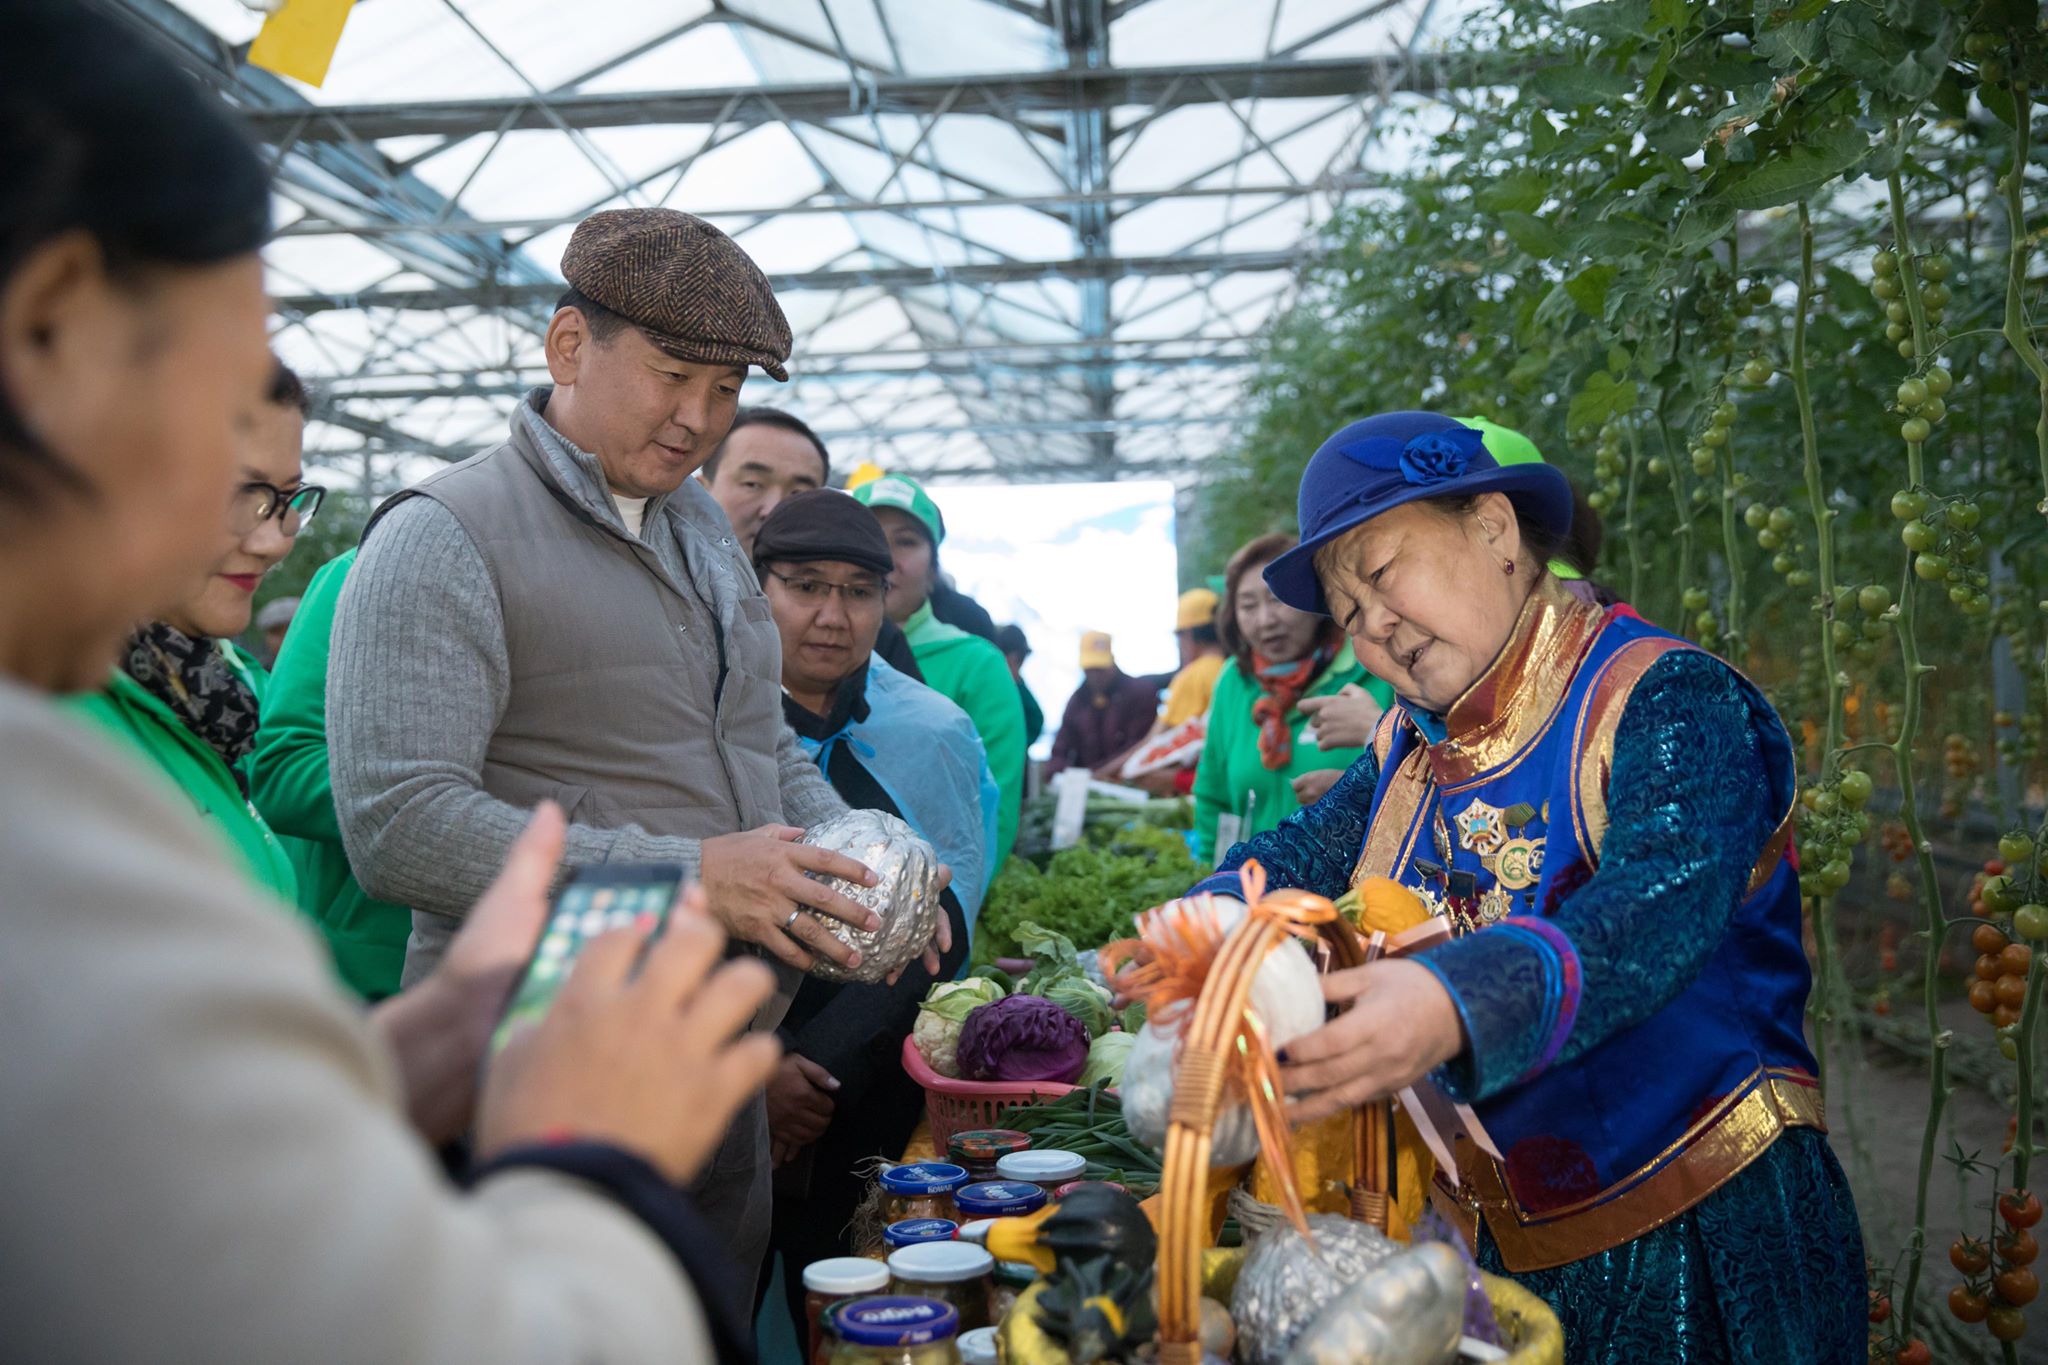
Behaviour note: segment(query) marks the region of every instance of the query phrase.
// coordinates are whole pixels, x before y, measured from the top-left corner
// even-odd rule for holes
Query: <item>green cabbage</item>
[[[1042,992],[1043,996],[1059,1006],[1086,1026],[1091,1038],[1099,1038],[1108,1032],[1114,1019],[1111,1009],[1111,993],[1083,977],[1077,976],[1054,983]]]
[[[1086,1063],[1076,1084],[1084,1087],[1105,1082],[1113,1088],[1122,1084],[1127,1059],[1136,1041],[1135,1034],[1123,1032],[1107,1032],[1096,1038],[1090,1045]]]

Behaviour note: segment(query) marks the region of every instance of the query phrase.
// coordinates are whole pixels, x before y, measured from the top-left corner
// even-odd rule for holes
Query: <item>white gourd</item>
[[[1149,1020],[1139,1032],[1126,1061],[1122,1092],[1124,1121],[1135,1138],[1158,1150],[1164,1148],[1174,1089],[1174,1074],[1182,1028],[1193,1012],[1189,1008],[1164,1027]],[[1322,1025],[1325,1011],[1314,962],[1300,945],[1289,942],[1273,948],[1254,976],[1248,1003],[1263,1025],[1269,1045],[1276,1049]],[[1211,1165],[1237,1166],[1255,1159],[1259,1150],[1256,1128],[1249,1107],[1239,1102],[1220,1110],[1212,1137]],[[1200,896],[1173,903],[1191,915],[1209,916],[1227,933],[1245,918],[1245,904],[1231,897]]]

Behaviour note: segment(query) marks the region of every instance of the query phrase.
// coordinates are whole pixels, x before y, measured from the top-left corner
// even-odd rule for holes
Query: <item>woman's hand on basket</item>
[[[1295,1123],[1310,1122],[1396,1092],[1460,1053],[1466,1044],[1455,1002],[1436,976],[1418,963],[1391,959],[1332,973],[1322,978],[1326,1001],[1351,1007],[1319,1029],[1289,1043],[1281,1052],[1282,1076],[1289,1099],[1288,1117]]]

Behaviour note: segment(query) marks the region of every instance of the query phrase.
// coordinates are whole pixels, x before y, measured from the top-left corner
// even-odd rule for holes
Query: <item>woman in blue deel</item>
[[[1461,1163],[1454,1199],[1474,1221],[1481,1265],[1517,1277],[1559,1312],[1571,1362],[1834,1362],[1864,1358],[1864,1260],[1853,1198],[1825,1137],[1815,1067],[1801,1028],[1808,988],[1796,872],[1787,857],[1795,795],[1794,750],[1769,702],[1731,666],[1619,607],[1603,608],[1562,588],[1546,565],[1572,523],[1567,480],[1544,463],[1499,465],[1474,427],[1435,414],[1395,411],[1345,426],[1314,454],[1299,486],[1300,545],[1265,570],[1276,596],[1341,624],[1364,665],[1397,692],[1367,751],[1319,802],[1233,850],[1204,890],[1236,894],[1236,867],[1255,856],[1271,882],[1336,897],[1363,877],[1396,878],[1453,925],[1454,937],[1425,952],[1326,976],[1326,995],[1353,1008],[1285,1051],[1286,1083],[1303,1120],[1388,1095],[1425,1076],[1475,1109],[1502,1156]]]

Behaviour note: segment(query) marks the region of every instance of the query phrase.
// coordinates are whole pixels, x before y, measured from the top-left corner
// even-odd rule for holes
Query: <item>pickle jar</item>
[[[886,1296],[861,1299],[838,1306],[831,1321],[837,1341],[828,1365],[961,1365],[956,1340],[959,1329],[958,1313],[950,1304],[917,1297]]]
[[[937,1162],[900,1164],[881,1173],[878,1180],[884,1195],[884,1222],[892,1223],[910,1219],[955,1219],[953,1193],[968,1183],[966,1170],[954,1164]]]
[[[996,1181],[964,1186],[955,1193],[954,1198],[961,1220],[965,1222],[1023,1216],[1036,1212],[1047,1204],[1047,1192],[1037,1184],[1017,1181]]]
[[[997,1365],[999,1357],[995,1327],[985,1327],[963,1333],[957,1341],[961,1365]]]
[[[1032,1142],[1030,1136],[1020,1131],[1005,1129],[973,1129],[955,1134],[948,1143],[948,1161],[963,1167],[969,1173],[970,1183],[998,1179],[997,1165],[1002,1157],[1030,1149]]]
[[[985,1248],[957,1241],[913,1244],[891,1254],[887,1263],[891,1276],[891,1294],[938,1301],[950,1305],[958,1312],[959,1330],[966,1331],[990,1325],[989,1311],[994,1259]]]
[[[994,1271],[990,1296],[990,1321],[999,1324],[1014,1307],[1017,1300],[1039,1276],[1037,1269],[1030,1264],[1018,1262],[998,1262]]]
[[[1099,1185],[1126,1195],[1131,1194],[1127,1187],[1117,1182],[1102,1181],[1078,1180],[1067,1183],[1052,1191],[1051,1200],[1056,1203],[1062,1201],[1072,1192],[1080,1187]]]
[[[919,1243],[953,1241],[957,1236],[960,1228],[953,1220],[942,1218],[921,1218],[904,1220],[888,1225],[883,1234],[886,1249],[889,1254],[903,1247]]]
[[[1006,1182],[1023,1181],[1038,1185],[1048,1193],[1064,1185],[1083,1180],[1087,1160],[1078,1155],[1059,1151],[1035,1149],[1008,1154],[998,1161],[998,1178]]]
[[[887,1267],[874,1260],[856,1257],[835,1257],[814,1262],[804,1269],[805,1316],[808,1338],[806,1359],[810,1365],[827,1365],[832,1354],[833,1331],[827,1315],[842,1302],[881,1293],[888,1287]]]

